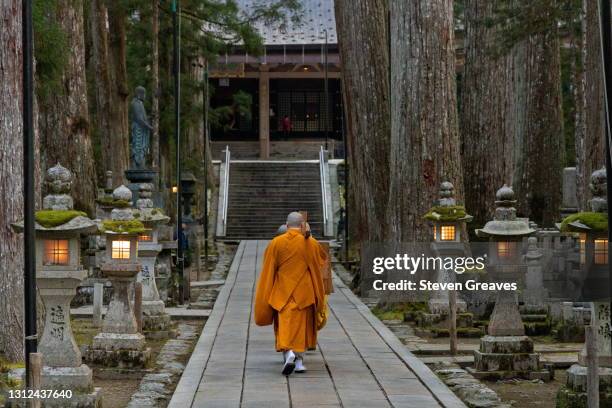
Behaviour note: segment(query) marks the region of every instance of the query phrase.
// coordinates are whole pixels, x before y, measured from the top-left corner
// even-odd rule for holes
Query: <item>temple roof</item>
[[[327,44],[337,44],[337,38],[335,17],[333,0],[301,0],[302,9],[300,15],[300,19],[299,23],[293,23],[289,17],[285,23],[272,24],[268,25],[262,22],[256,24],[266,46],[299,45],[312,45],[325,43],[325,28],[328,34]],[[258,5],[275,2],[275,0],[236,0],[240,7],[248,13],[254,5]]]

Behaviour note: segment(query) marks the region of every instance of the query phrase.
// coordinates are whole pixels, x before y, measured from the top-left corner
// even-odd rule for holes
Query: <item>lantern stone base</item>
[[[172,329],[171,318],[165,311],[165,306],[163,301],[159,300],[154,300],[152,301],[143,301],[142,305],[143,313],[143,330],[146,337],[152,339],[168,339],[166,338],[174,337],[175,333]]]
[[[128,333],[106,333],[102,332],[95,336],[93,340],[93,349],[116,350],[128,350],[139,351],[144,349],[145,345],[145,339],[143,335],[139,333],[130,334]]]
[[[41,407],[46,408],[102,408],[102,401],[101,388],[97,387],[88,393],[73,393],[71,398],[54,398],[40,399]],[[10,400],[9,398],[6,402],[6,408],[25,408],[30,400],[22,399],[16,399]],[[55,390],[66,390],[66,387],[60,387]]]
[[[145,338],[142,334],[108,333],[103,332],[94,337],[93,343],[92,347],[85,350],[83,356],[86,361],[91,363],[108,367],[131,368],[141,368],[147,366],[151,359],[151,352],[150,348],[145,348]]]
[[[449,302],[448,298],[436,298],[434,299],[430,299],[428,303],[428,307],[431,314],[443,316],[448,316],[450,313],[450,309]],[[463,313],[467,311],[467,305],[465,301],[461,299],[457,299],[456,306],[457,304],[457,313]]]
[[[552,379],[552,371],[540,369],[539,358],[539,353],[534,353],[533,342],[528,336],[492,336],[488,335],[481,338],[480,349],[474,352],[474,366],[467,369],[475,378],[491,380],[513,378],[538,379],[547,381]]]
[[[56,397],[44,398],[40,399],[42,407],[59,408],[102,408],[102,398],[100,388],[93,388],[93,382],[92,371],[87,365],[83,364],[76,367],[54,367],[44,366],[41,372],[41,390],[52,390],[57,392]],[[6,407],[26,407],[25,400],[12,400],[8,399]],[[61,393],[70,390],[73,395],[69,398],[65,397],[65,393]],[[21,376],[23,381],[23,369]]]
[[[144,300],[142,303],[142,307],[143,315],[146,316],[159,315],[166,314],[165,309],[165,303],[161,300]]]
[[[92,371],[87,365],[83,364],[78,367],[52,367],[44,366],[41,375],[41,385],[43,389],[64,390],[72,390],[73,392],[88,393],[92,391],[93,387],[93,382]]]
[[[567,371],[567,384],[558,391],[556,405],[559,408],[573,407],[571,408],[587,408],[587,367],[577,364],[573,364]],[[612,368],[606,367],[599,367],[599,389],[600,393],[599,398],[601,407],[612,406]]]
[[[147,367],[152,357],[150,347],[140,351],[132,350],[109,350],[88,348],[83,354],[84,359],[89,363],[107,367],[118,368],[142,368]]]

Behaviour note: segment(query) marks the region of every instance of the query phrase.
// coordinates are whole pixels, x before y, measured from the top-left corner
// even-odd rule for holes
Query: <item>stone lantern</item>
[[[580,237],[580,269],[584,279],[581,296],[583,300],[593,302],[591,308],[591,325],[595,328],[599,370],[600,406],[607,406],[612,404],[612,334],[609,285],[607,211],[608,207],[606,195],[606,172],[604,168],[594,171],[591,177],[590,189],[593,196],[589,203],[591,208],[591,212],[580,212],[566,217],[561,224],[561,232],[578,233]],[[584,347],[578,356],[578,363],[571,366],[567,371],[567,383],[558,394],[558,405],[567,406],[570,401],[577,407],[586,407],[586,395],[587,373],[586,350]]]
[[[142,223],[134,219],[132,208],[114,208],[111,213],[111,219],[103,221],[100,228],[106,237],[106,251],[105,258],[100,268],[103,276],[111,281],[113,289],[113,296],[108,306],[106,315],[103,321],[101,333],[94,337],[92,346],[88,351],[88,359],[99,364],[124,368],[139,367],[145,366],[151,356],[150,351],[146,346],[144,337],[138,330],[133,308],[129,298],[129,290],[141,268],[138,258],[138,237],[147,231]],[[121,186],[113,191],[113,199],[132,201],[131,192],[126,186]]]
[[[454,195],[454,186],[449,181],[441,182],[440,191],[440,198],[437,206],[432,207],[425,217],[432,224],[433,234],[433,242],[431,246],[435,256],[441,258],[465,256],[465,247],[461,241],[461,232],[467,223],[474,218],[467,214],[463,206],[457,205]],[[428,303],[429,309],[432,314],[443,316],[449,314],[449,293],[444,289],[433,293]],[[441,269],[437,273],[437,283],[455,282],[454,272]],[[457,298],[457,311],[466,312],[466,301]]]
[[[81,235],[97,232],[97,225],[82,212],[73,210],[73,199],[69,194],[74,178],[69,170],[58,164],[47,171],[46,181],[50,194],[43,199],[43,210],[36,213],[36,262],[37,286],[46,311],[44,328],[37,350],[42,353],[44,365],[41,377],[41,389],[72,390],[74,401],[78,401],[79,407],[98,407],[101,399],[100,389],[93,387],[91,368],[82,363],[82,357],[73,335],[70,317],[70,303],[80,282],[87,277],[87,272],[81,265]],[[23,231],[23,221],[13,225],[17,231]]]
[[[158,208],[154,208],[153,202],[151,198],[152,192],[152,185],[148,183],[141,183],[139,187],[139,198],[136,202],[136,208],[133,215],[149,230],[139,235],[138,240],[138,258],[142,266],[136,280],[141,281],[143,290],[142,295],[143,327],[148,337],[165,338],[170,334],[170,316],[166,313],[164,303],[160,298],[156,282],[156,263],[158,255],[162,251],[162,246],[158,241],[159,227],[171,220]]]
[[[540,370],[538,353],[534,353],[533,341],[525,333],[524,325],[520,315],[515,291],[499,290],[497,294],[494,309],[489,322],[487,333],[480,341],[480,349],[474,352],[475,367],[470,371],[479,378],[508,378],[515,377],[549,379],[551,374],[545,370]],[[487,270],[494,274],[500,283],[520,278],[523,265],[520,257],[522,238],[533,234],[535,230],[531,228],[527,219],[518,218],[516,214],[514,192],[509,186],[505,185],[496,192],[494,219],[490,221],[481,229],[476,230],[476,236],[490,238]]]

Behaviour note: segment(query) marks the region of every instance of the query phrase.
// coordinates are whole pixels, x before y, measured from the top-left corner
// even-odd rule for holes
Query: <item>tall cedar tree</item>
[[[515,166],[513,182],[518,201],[517,208],[520,214],[529,218],[543,226],[551,226],[558,220],[561,203],[562,173],[565,154],[561,92],[560,42],[558,24],[564,13],[564,3],[559,0],[547,0],[539,2],[532,2],[525,0],[511,0],[502,2],[496,11],[505,26],[501,33],[501,46],[511,50],[512,56],[513,81],[512,108],[508,118],[515,132],[513,139],[515,144]]]
[[[495,193],[504,183],[511,184],[514,167],[514,146],[512,126],[508,119],[508,110],[512,103],[510,98],[513,81],[510,52],[499,52],[495,42],[499,31],[499,23],[493,23],[495,15],[493,3],[488,0],[470,0],[465,2],[464,15],[464,52],[465,58],[460,95],[460,119],[461,150],[464,170],[465,206],[474,217],[473,225],[481,226],[493,216],[494,209]]]
[[[365,242],[370,241],[374,242],[386,240],[391,230],[387,221],[390,180],[389,176],[390,154],[390,104],[388,16],[389,10],[387,0],[335,0],[335,12],[341,60],[344,104],[347,118],[347,134],[348,138],[351,197],[350,206],[356,208],[356,218],[355,223],[359,239]]]
[[[124,174],[129,164],[128,100],[129,93],[127,82],[127,71],[125,54],[126,50],[126,36],[127,12],[123,1],[91,0],[87,14],[89,31],[88,70],[90,79],[95,79],[89,81],[91,101],[92,132],[94,136],[98,160],[98,180],[103,180],[106,171],[113,171],[113,185],[118,185],[126,182]]]
[[[23,360],[23,303],[21,294],[23,293],[23,250],[22,237],[12,231],[11,223],[23,218],[23,151],[22,136],[23,130],[22,113],[22,63],[23,59],[22,42],[21,0],[11,0],[0,3],[0,21],[4,22],[0,35],[0,61],[4,61],[0,67],[0,143],[0,302],[0,351],[10,361]]]
[[[91,141],[85,70],[83,3],[70,0],[59,0],[47,3],[41,16],[43,25],[57,26],[65,38],[64,62],[58,72],[54,89],[48,89],[44,83],[39,81],[38,105],[40,111],[38,122],[41,142],[42,164],[45,169],[59,163],[71,170],[77,177],[73,189],[75,207],[93,214],[96,195],[96,183],[95,164]],[[44,47],[56,47],[59,45],[46,43]]]
[[[575,142],[577,177],[577,191],[578,203],[581,209],[587,211],[589,210],[588,201],[591,197],[589,189],[590,177],[593,171],[604,166],[605,162],[605,118],[602,73],[600,33],[600,26],[597,2],[590,0],[583,0],[582,39],[581,47],[582,69],[577,88],[579,90],[575,108],[581,112],[580,120],[577,124]]]
[[[390,8],[391,60],[391,144],[390,164],[391,190],[389,198],[392,204],[390,214],[393,240],[402,242],[430,241],[430,232],[423,216],[438,197],[441,181],[450,181],[455,187],[457,200],[461,202],[463,198],[463,183],[457,113],[453,10],[453,0],[415,0],[409,2],[393,1]]]

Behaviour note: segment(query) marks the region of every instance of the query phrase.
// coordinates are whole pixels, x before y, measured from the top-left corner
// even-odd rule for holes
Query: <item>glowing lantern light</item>
[[[118,240],[112,240],[112,248],[111,255],[112,259],[130,259],[130,241]]]

